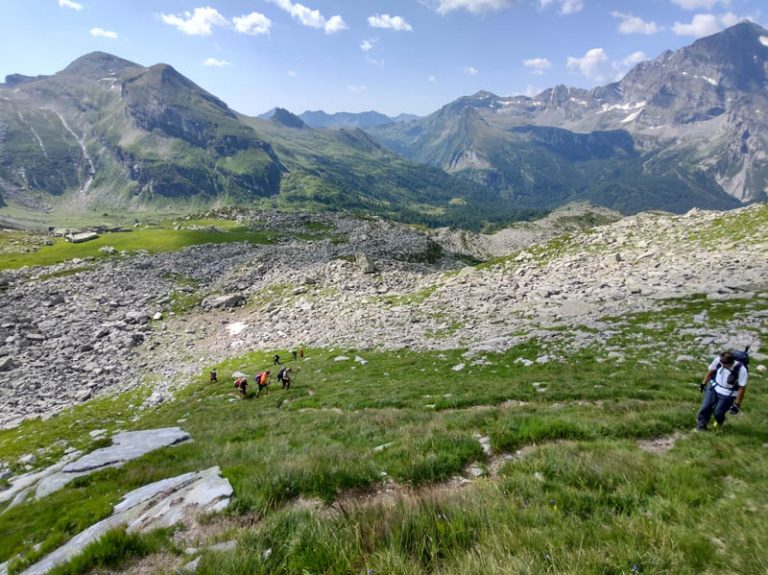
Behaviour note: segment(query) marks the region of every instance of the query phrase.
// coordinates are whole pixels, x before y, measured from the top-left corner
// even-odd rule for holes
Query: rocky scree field
[[[765,205],[725,213],[693,211],[681,217],[652,212],[550,239],[468,267],[471,245],[488,245],[491,240],[471,237],[461,258],[410,227],[375,220],[244,211],[227,215],[251,240],[189,246],[177,251],[95,253],[43,267],[6,268],[2,277],[2,400],[5,430],[0,435],[4,483],[58,461],[69,451],[102,448],[116,431],[181,426],[194,440],[79,480],[46,498],[0,508],[0,528],[6,533],[0,555],[10,572],[19,572],[110,512],[121,495],[150,482],[218,465],[234,489],[233,506],[196,524],[150,535],[111,534],[105,549],[86,548],[79,564],[164,572],[193,562],[200,573],[503,573],[760,572],[767,567],[759,550],[768,537],[759,515],[768,502],[764,451],[768,442],[763,342],[767,329]],[[691,434],[706,361],[719,349],[749,345],[754,349],[746,408],[718,434]],[[296,370],[293,388],[242,401],[233,396],[232,373],[268,369],[276,352]],[[716,520],[731,536],[725,545],[709,528]],[[200,225],[187,219],[164,231],[182,233]],[[206,383],[211,367],[217,367],[220,384]],[[290,351],[302,347],[306,356],[293,361]],[[207,223],[223,238],[228,226]],[[99,238],[118,245],[128,235]],[[223,552],[212,546],[232,542]]]

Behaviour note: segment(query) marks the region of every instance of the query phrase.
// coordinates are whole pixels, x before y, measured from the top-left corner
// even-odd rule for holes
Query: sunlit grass
[[[233,226],[230,222],[198,220],[182,222],[184,226],[198,225],[201,229],[173,229],[173,227],[143,228],[128,232],[105,233],[96,239],[84,243],[72,244],[61,238],[56,238],[53,245],[41,247],[36,253],[0,253],[0,269],[16,268],[34,265],[43,266],[50,265],[73,259],[114,257],[100,252],[100,248],[109,246],[121,251],[133,252],[141,250],[152,253],[177,251],[191,245],[247,242],[258,244],[267,244],[276,240],[279,235],[273,232],[256,231],[240,226]],[[206,229],[207,226],[215,226],[217,231]]]
[[[703,312],[725,324],[741,317],[763,317],[768,304],[764,298],[713,301],[697,297],[660,302],[656,312],[601,319],[612,326],[606,342],[560,353],[564,358],[523,368],[516,358],[537,359],[553,344],[547,339],[533,339],[504,353],[467,355],[463,349],[428,352],[355,349],[305,349],[306,359],[292,360],[289,350],[253,351],[217,364],[219,384],[207,383],[207,366],[171,401],[145,413],[135,410],[145,394],[93,401],[45,421],[28,421],[17,429],[0,432],[0,459],[14,464],[25,453],[36,453],[39,467],[56,461],[69,445],[88,450],[101,445],[88,436],[89,431],[182,426],[195,441],[154,452],[121,467],[78,479],[56,494],[0,513],[0,562],[17,556],[12,571],[29,564],[108,512],[124,493],[153,481],[218,464],[235,489],[235,499],[228,513],[253,519],[237,531],[238,551],[203,555],[200,573],[401,573],[405,574],[570,573],[762,573],[768,568],[762,550],[768,543],[768,528],[761,516],[768,503],[768,402],[759,389],[766,378],[754,362],[744,414],[730,418],[722,433],[692,434],[699,397],[697,384],[710,351],[681,331]],[[231,373],[270,370],[276,352],[296,371],[290,391],[273,384],[270,395],[237,399]],[[100,565],[101,558],[152,552],[139,540],[111,535],[99,550],[86,553],[85,564]],[[644,451],[639,441],[671,437],[669,450]],[[609,361],[610,349],[622,349],[622,361]],[[681,349],[699,360],[675,362]],[[766,337],[765,322],[750,327]],[[479,438],[485,438],[493,453],[485,453]],[[317,506],[294,505],[309,500]]]

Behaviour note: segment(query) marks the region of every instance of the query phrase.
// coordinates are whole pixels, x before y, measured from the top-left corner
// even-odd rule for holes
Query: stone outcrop
[[[221,477],[219,467],[213,467],[206,470],[188,473],[172,478],[159,481],[135,490],[125,495],[113,510],[113,515],[90,527],[73,538],[64,545],[24,571],[22,575],[42,575],[79,554],[88,545],[96,541],[109,531],[124,526],[128,532],[146,532],[156,529],[195,521],[195,517],[201,514],[222,511],[228,506],[233,493],[232,487],[227,479]]]
[[[15,477],[10,480],[10,487],[0,492],[0,503],[11,500],[9,508],[18,504],[34,493],[35,498],[39,499],[59,490],[76,478],[110,467],[118,467],[149,452],[188,440],[190,435],[178,427],[116,433],[112,438],[112,445],[95,450],[81,457],[80,452],[76,451],[67,455],[60,461],[44,470]]]

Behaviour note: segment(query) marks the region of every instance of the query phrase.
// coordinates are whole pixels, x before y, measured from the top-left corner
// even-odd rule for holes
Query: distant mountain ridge
[[[26,77],[12,74],[0,88],[0,204],[38,212],[54,210],[77,213],[110,209],[147,210],[170,209],[183,211],[229,205],[249,205],[266,202],[273,207],[304,207],[312,209],[352,209],[412,221],[436,224],[459,223],[478,227],[489,218],[499,220],[514,215],[514,207],[475,183],[452,177],[440,169],[413,164],[387,150],[358,129],[312,130],[298,116],[277,108],[269,122],[241,115],[168,65],[142,66],[109,54],[98,52],[81,57],[53,76]],[[473,209],[461,211],[468,203]]]
[[[419,119],[417,115],[404,113],[391,117],[375,111],[356,113],[349,112],[327,113],[321,110],[315,111],[306,111],[295,116],[312,128],[356,128],[365,129]],[[282,110],[288,112],[282,108],[277,107],[257,116],[261,119],[270,120]]]
[[[680,213],[693,207],[727,209],[768,197],[768,32],[756,24],[745,22],[636,66],[620,81],[588,90],[556,86],[533,97],[503,97],[484,91],[457,99],[424,118],[390,117],[373,111],[360,114],[312,112],[297,115],[278,107],[259,119],[240,114],[165,63],[146,67],[100,51],[82,57],[52,76],[9,75],[0,87],[0,203],[34,211],[61,210],[77,213],[112,208],[139,210],[208,208],[223,205],[265,203],[272,207],[304,207],[312,209],[353,209],[413,222],[475,226],[503,222],[580,200],[628,213],[657,208]]]
[[[619,82],[589,90],[555,86],[533,97],[500,97],[485,91],[458,99],[425,118],[406,123],[375,128],[371,131],[383,144],[409,158],[472,178],[525,205],[554,206],[572,200],[587,200],[627,212],[656,208],[682,211],[695,206],[724,209],[768,197],[768,31],[746,21],[675,52],[667,51],[654,60],[638,64]]]

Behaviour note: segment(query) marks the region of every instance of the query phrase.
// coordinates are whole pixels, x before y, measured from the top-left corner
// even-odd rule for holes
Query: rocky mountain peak
[[[132,69],[141,70],[144,68],[137,64],[105,52],[96,51],[85,55],[75,60],[71,63],[63,70],[56,75],[61,76],[68,76],[83,79],[98,80],[105,77],[121,76],[125,72]]]
[[[308,127],[301,118],[287,110],[279,107],[274,109],[270,119],[273,122],[289,128],[303,129]]]
[[[660,107],[669,107],[674,105],[679,94],[685,97],[699,93],[711,93],[705,104],[709,106],[715,100],[726,100],[725,92],[741,92],[764,91],[768,75],[768,31],[751,22],[743,22],[718,33],[698,40],[691,45],[674,52],[665,52],[654,60],[638,64],[619,82],[626,100],[635,102],[646,101]]]

